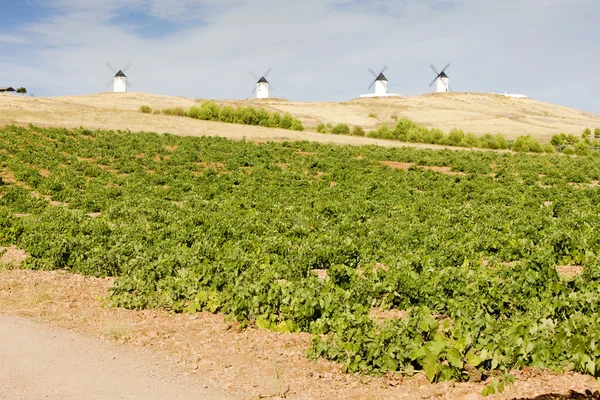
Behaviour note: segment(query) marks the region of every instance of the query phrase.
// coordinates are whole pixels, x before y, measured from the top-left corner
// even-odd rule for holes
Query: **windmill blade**
[[[259,79],[260,81],[260,77],[259,77],[252,71],[250,71],[249,74],[258,81]]]
[[[106,87],[108,87],[113,84],[113,80],[110,80],[106,85]]]
[[[378,75],[370,68],[368,68],[368,72],[370,72],[376,79]]]
[[[116,75],[117,71],[112,65],[107,62],[106,61],[106,66],[114,73],[115,73]]]
[[[253,96],[255,94],[257,89],[256,90],[256,86],[251,93],[252,93]]]
[[[437,76],[441,75],[440,74],[436,69],[433,64],[429,66],[431,67],[430,68],[434,71]]]
[[[124,73],[134,64],[130,63],[126,66],[126,67],[121,70]]]
[[[272,70],[270,67],[263,75],[264,79],[265,78],[269,75]]]
[[[385,64],[380,73],[381,74],[382,74],[387,70],[388,66],[386,65]]]
[[[442,70],[442,72],[440,74],[444,72],[450,65],[450,63],[448,63]]]
[[[129,78],[126,82],[126,86],[129,87],[133,86],[132,85],[129,80]]]
[[[375,79],[368,88],[369,90],[373,87],[377,80],[378,79]]]
[[[429,87],[433,86],[433,85],[439,78],[439,74],[431,83],[429,86]]]

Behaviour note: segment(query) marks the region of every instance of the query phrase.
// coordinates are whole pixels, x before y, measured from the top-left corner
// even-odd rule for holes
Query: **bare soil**
[[[0,314],[45,323],[99,341],[118,342],[126,348],[150,350],[158,355],[176,371],[178,376],[190,379],[191,385],[199,376],[214,390],[242,399],[275,398],[309,399],[481,399],[480,393],[487,382],[447,383],[432,384],[422,375],[408,378],[392,375],[381,377],[370,377],[343,373],[341,366],[322,360],[314,361],[304,357],[310,346],[310,336],[306,334],[284,334],[253,328],[241,330],[238,324],[227,321],[224,316],[205,313],[193,314],[174,314],[161,310],[134,311],[107,307],[106,297],[113,280],[84,277],[63,272],[45,272],[18,270],[5,270],[0,273]],[[568,394],[571,389],[582,393],[586,390],[596,390],[597,384],[593,377],[572,373],[558,374],[529,369],[516,373],[517,383],[503,394],[489,397],[495,399],[531,398],[548,393]],[[126,351],[116,350],[120,357],[129,358]]]

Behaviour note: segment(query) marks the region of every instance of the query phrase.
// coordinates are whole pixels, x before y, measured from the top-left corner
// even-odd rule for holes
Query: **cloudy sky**
[[[450,85],[454,91],[523,93],[533,98],[600,113],[598,68],[600,64],[600,29],[597,24],[600,13],[599,0],[253,0],[0,0],[1,19],[0,30],[0,86],[24,86],[37,96],[47,96],[95,93],[109,90],[106,86],[113,75],[105,63],[121,68],[131,62],[133,66],[127,72],[134,91],[191,97],[236,99],[250,97],[254,82],[248,72],[252,70],[260,75],[270,67],[274,69],[269,78],[274,88],[273,96],[302,101],[348,100],[366,92],[372,78],[366,68],[377,70],[386,65],[390,92],[411,95],[426,93],[434,76],[429,66],[443,67],[449,61]]]

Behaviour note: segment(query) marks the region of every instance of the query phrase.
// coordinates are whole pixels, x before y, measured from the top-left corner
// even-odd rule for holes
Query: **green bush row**
[[[594,139],[592,139],[592,133],[591,129],[587,128],[582,132],[581,137],[571,134],[560,133],[552,136],[551,142],[550,143],[563,153],[569,155],[574,154],[584,156],[589,154],[592,149],[600,149],[600,128],[596,128],[593,133]]]
[[[288,113],[281,114],[277,112],[269,112],[263,108],[245,107],[221,106],[212,101],[205,101],[199,106],[193,106],[185,113],[189,117],[202,120],[213,121],[278,128],[295,130],[300,131],[304,130],[302,122]]]
[[[221,106],[212,101],[205,101],[199,106],[192,106],[187,111],[181,107],[163,109],[162,112],[158,110],[154,110],[154,114],[160,114],[174,116],[187,116],[193,118],[202,120],[241,124],[303,131],[304,129],[302,122],[288,113],[281,114],[276,112],[269,112],[263,108],[245,107]],[[140,107],[140,112],[148,114],[152,113],[153,109],[145,104]]]
[[[477,136],[459,129],[453,129],[447,134],[436,128],[429,129],[406,118],[401,118],[394,127],[384,124],[376,130],[365,132],[360,126],[356,126],[351,130],[347,124],[341,123],[334,126],[321,124],[317,125],[316,130],[321,133],[343,134],[383,139],[389,139],[409,142],[433,144],[471,148],[498,149],[511,149],[518,152],[555,153],[555,148],[551,145],[543,145],[536,139],[528,135],[519,137],[513,144],[500,134],[488,134],[481,136]]]

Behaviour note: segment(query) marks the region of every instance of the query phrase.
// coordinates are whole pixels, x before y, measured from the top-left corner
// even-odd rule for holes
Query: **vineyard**
[[[423,370],[431,381],[480,379],[528,366],[558,370],[573,370],[600,377],[599,261],[600,249],[600,164],[595,156],[581,157],[465,151],[443,151],[340,146],[309,143],[264,143],[236,142],[217,137],[181,137],[165,134],[10,127],[0,128],[0,245],[14,245],[29,252],[25,267],[43,270],[61,269],[89,275],[118,277],[109,297],[114,306],[137,309],[159,307],[177,312],[218,311],[243,324],[287,332],[314,333],[311,355],[342,363],[349,372],[411,374]]]

